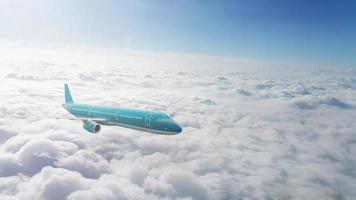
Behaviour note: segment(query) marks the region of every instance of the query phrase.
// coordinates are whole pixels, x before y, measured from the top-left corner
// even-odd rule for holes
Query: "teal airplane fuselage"
[[[83,126],[86,130],[90,132],[95,133],[99,132],[101,128],[100,125],[115,126],[119,126],[139,130],[157,134],[170,135],[174,135],[182,132],[181,126],[177,123],[168,115],[162,112],[129,108],[113,107],[91,105],[74,103],[68,87],[65,83],[65,97],[66,103],[62,105],[67,111],[76,117],[73,119],[83,120]]]

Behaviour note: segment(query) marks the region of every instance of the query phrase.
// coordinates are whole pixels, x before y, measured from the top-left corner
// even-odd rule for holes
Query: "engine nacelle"
[[[93,121],[87,120],[83,120],[83,128],[89,132],[93,133],[97,133],[101,130],[101,126],[95,122]]]

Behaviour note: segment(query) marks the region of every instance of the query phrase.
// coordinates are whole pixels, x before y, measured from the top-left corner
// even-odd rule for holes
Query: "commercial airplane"
[[[129,108],[98,106],[75,103],[72,98],[71,93],[67,84],[64,85],[65,95],[65,104],[62,105],[68,112],[75,116],[74,118],[66,118],[64,119],[77,120],[81,120],[83,123],[83,128],[89,132],[94,133],[98,133],[101,129],[101,125],[114,126],[119,126],[162,135],[173,135],[178,134],[182,132],[181,126],[177,123],[168,115],[161,112],[156,111],[142,110]]]

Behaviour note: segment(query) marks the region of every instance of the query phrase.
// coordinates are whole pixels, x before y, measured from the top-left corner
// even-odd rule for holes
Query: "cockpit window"
[[[169,118],[162,118],[158,119],[158,122],[162,123],[165,122],[169,122],[172,120]]]
[[[159,116],[158,120],[156,121],[160,123],[172,122],[172,120],[170,116],[164,113],[160,113]]]
[[[161,118],[167,119],[171,119],[169,118],[171,117],[165,114],[161,114]]]

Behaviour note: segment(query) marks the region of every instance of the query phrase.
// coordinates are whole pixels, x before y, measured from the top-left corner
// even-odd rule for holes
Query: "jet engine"
[[[87,120],[83,120],[83,128],[89,132],[93,133],[97,133],[101,130],[101,126],[95,122],[93,121]]]

